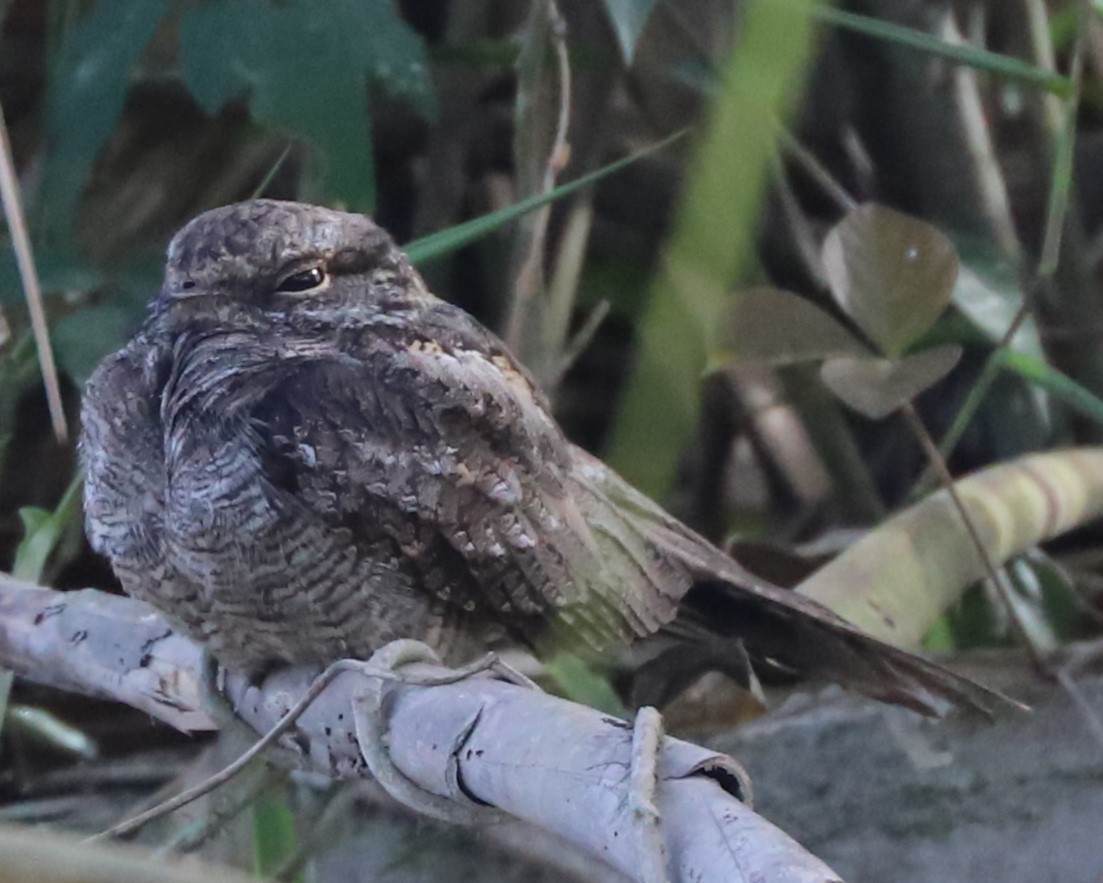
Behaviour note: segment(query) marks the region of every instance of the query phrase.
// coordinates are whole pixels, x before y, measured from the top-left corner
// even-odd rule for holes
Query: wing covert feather
[[[641,559],[637,567],[648,568],[646,548],[631,534],[616,540],[617,554],[609,555],[614,524],[606,517],[593,528],[574,491],[573,449],[549,415],[543,397],[506,353],[420,341],[387,345],[377,337],[359,349],[343,341],[343,353],[299,364],[259,402],[253,417],[272,441],[266,468],[274,493],[289,493],[335,525],[351,529],[354,544],[381,530],[397,541],[404,555],[438,571],[450,570],[455,578],[446,585],[429,586],[440,598],[469,612],[484,608],[514,625],[527,621],[530,640],[546,630],[549,619],[583,645],[599,651],[654,631],[674,616],[674,603],[659,604],[634,589],[639,577],[620,566],[629,556]]]

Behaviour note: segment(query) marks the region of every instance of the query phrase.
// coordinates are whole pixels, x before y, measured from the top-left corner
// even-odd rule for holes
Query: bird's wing
[[[82,401],[80,452],[85,474],[84,489],[86,526],[92,547],[136,572],[151,567],[160,556],[160,514],[155,504],[160,475],[163,471],[162,436],[158,410],[158,367],[155,348],[140,334],[125,348],[104,360],[90,376]],[[117,454],[120,448],[134,453],[125,463]]]
[[[82,401],[80,451],[84,474],[84,511],[87,536],[93,548],[107,557],[126,592],[166,610],[194,633],[209,609],[200,587],[180,573],[164,553],[164,518],[165,466],[163,428],[160,415],[161,392],[170,369],[169,348],[143,330],[120,351],[104,359],[89,378]]]
[[[678,596],[689,584],[671,583],[668,591],[640,592],[622,576],[623,550],[610,557],[601,525],[592,525],[573,494],[573,451],[548,412],[544,398],[496,338],[458,310],[439,303],[416,323],[343,330],[331,353],[314,352],[272,385],[252,410],[252,419],[269,448],[262,459],[272,493],[289,504],[306,505],[336,528],[346,529],[365,554],[378,554],[381,538],[406,559],[402,565],[419,573],[421,586],[445,603],[494,617],[532,639],[551,622],[566,636],[599,651],[653,631],[674,618]]]
[[[663,630],[690,639],[721,634],[738,636],[752,659],[805,675],[830,680],[885,701],[908,706],[925,713],[943,714],[951,705],[970,707],[988,715],[1020,705],[1009,698],[909,652],[877,640],[809,598],[754,577],[731,558],[661,509],[597,459],[575,448],[576,474],[597,507],[602,500],[608,508],[617,511],[630,530],[645,539],[662,555],[689,571],[695,586],[685,598],[676,620]]]

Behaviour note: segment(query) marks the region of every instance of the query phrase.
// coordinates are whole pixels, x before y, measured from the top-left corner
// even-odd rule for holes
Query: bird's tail
[[[579,473],[591,506],[609,507],[624,526],[650,548],[655,563],[666,574],[662,585],[643,576],[644,585],[632,589],[663,596],[668,602],[679,593],[676,616],[650,641],[663,648],[653,662],[677,659],[679,646],[694,645],[711,649],[695,657],[699,666],[724,669],[740,678],[740,668],[752,663],[758,671],[774,669],[833,682],[886,702],[903,705],[926,714],[940,715],[957,705],[991,716],[1003,710],[1024,707],[1000,693],[917,656],[872,637],[809,598],[755,578],[723,552],[686,527],[596,459],[579,450]],[[671,590],[670,577],[672,570],[681,574],[680,586]]]

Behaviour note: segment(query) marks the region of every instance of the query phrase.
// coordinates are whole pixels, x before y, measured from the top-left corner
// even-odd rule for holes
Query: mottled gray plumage
[[[563,437],[542,394],[498,339],[464,312],[434,297],[387,235],[367,218],[294,203],[257,200],[206,212],[172,240],[163,287],[142,330],[123,350],[105,359],[89,381],[82,414],[87,530],[95,548],[107,555],[126,590],[167,612],[226,665],[257,669],[281,662],[322,664],[346,656],[365,657],[384,642],[405,636],[424,640],[453,660],[472,657],[489,645],[516,640],[542,650],[554,639],[603,655],[634,642],[643,698],[662,698],[703,667],[745,674],[746,659],[831,678],[862,691],[929,711],[954,699],[989,709],[1000,698],[925,661],[875,641],[804,598],[752,580],[728,558]]]

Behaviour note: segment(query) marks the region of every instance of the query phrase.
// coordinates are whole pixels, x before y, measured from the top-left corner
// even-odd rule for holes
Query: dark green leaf
[[[1031,643],[1043,653],[1050,654],[1056,650],[1060,642],[1047,619],[1044,608],[1044,590],[1040,574],[1022,556],[1008,563],[1007,573],[1010,578],[1013,589],[1007,596],[1015,610],[1017,620],[1028,636]]]
[[[633,58],[637,43],[656,5],[657,0],[603,0],[604,5],[625,62],[629,65]]]
[[[826,361],[821,369],[821,379],[844,403],[870,419],[881,419],[887,416],[946,375],[959,362],[963,348],[954,344],[925,351],[900,360],[840,358]]]
[[[61,47],[51,74],[47,105],[47,142],[49,146],[43,170],[39,220],[48,231],[67,240],[72,228],[75,208],[90,171],[102,147],[115,128],[125,103],[131,70],[155,32],[168,6],[167,0],[145,0],[138,2],[123,0],[100,0]]]
[[[830,231],[823,247],[824,268],[834,296],[842,308],[887,356],[898,357],[931,326],[950,301],[958,271],[957,257],[951,242],[932,225],[883,206],[864,204],[852,210]]]
[[[1085,616],[1085,603],[1081,596],[1074,577],[1060,563],[1038,546],[1027,551],[1020,560],[1032,569],[1040,586],[1043,617],[1062,641],[1087,637],[1085,626],[1090,623],[1089,617]]]
[[[1022,294],[1017,281],[1010,272],[1001,272],[999,267],[981,268],[962,265],[953,292],[953,303],[993,342],[1000,342],[1022,305]],[[1042,356],[1041,344],[1036,325],[1032,319],[1028,319],[1020,326],[1010,345],[1016,350],[1038,358]]]
[[[68,248],[55,249],[48,246],[35,250],[35,261],[42,290],[47,293],[66,290],[87,291],[101,284],[103,280],[99,273],[86,265]],[[14,252],[8,247],[6,251],[0,251],[0,306],[24,302],[25,298]],[[43,220],[61,220],[61,216],[50,210]],[[55,228],[59,234],[65,228]]]
[[[85,308],[62,317],[55,323],[51,333],[57,356],[58,365],[70,379],[77,383],[83,383],[106,354],[121,345],[135,326],[134,316],[123,304],[108,303]]]
[[[869,355],[867,348],[832,317],[805,298],[784,290],[762,287],[739,291],[733,294],[731,307],[723,318],[714,356],[710,361],[715,366],[750,362],[777,365],[817,360],[833,357]]]
[[[278,5],[264,0],[218,0],[195,7],[181,25],[181,60],[185,81],[199,103],[212,113],[234,98],[247,98],[254,118],[305,137],[320,151],[319,198],[323,201],[340,202],[359,210],[371,210],[375,201],[367,85],[374,82],[393,95],[405,97],[424,114],[433,113],[434,103],[423,42],[398,16],[390,0],[292,0]]]

